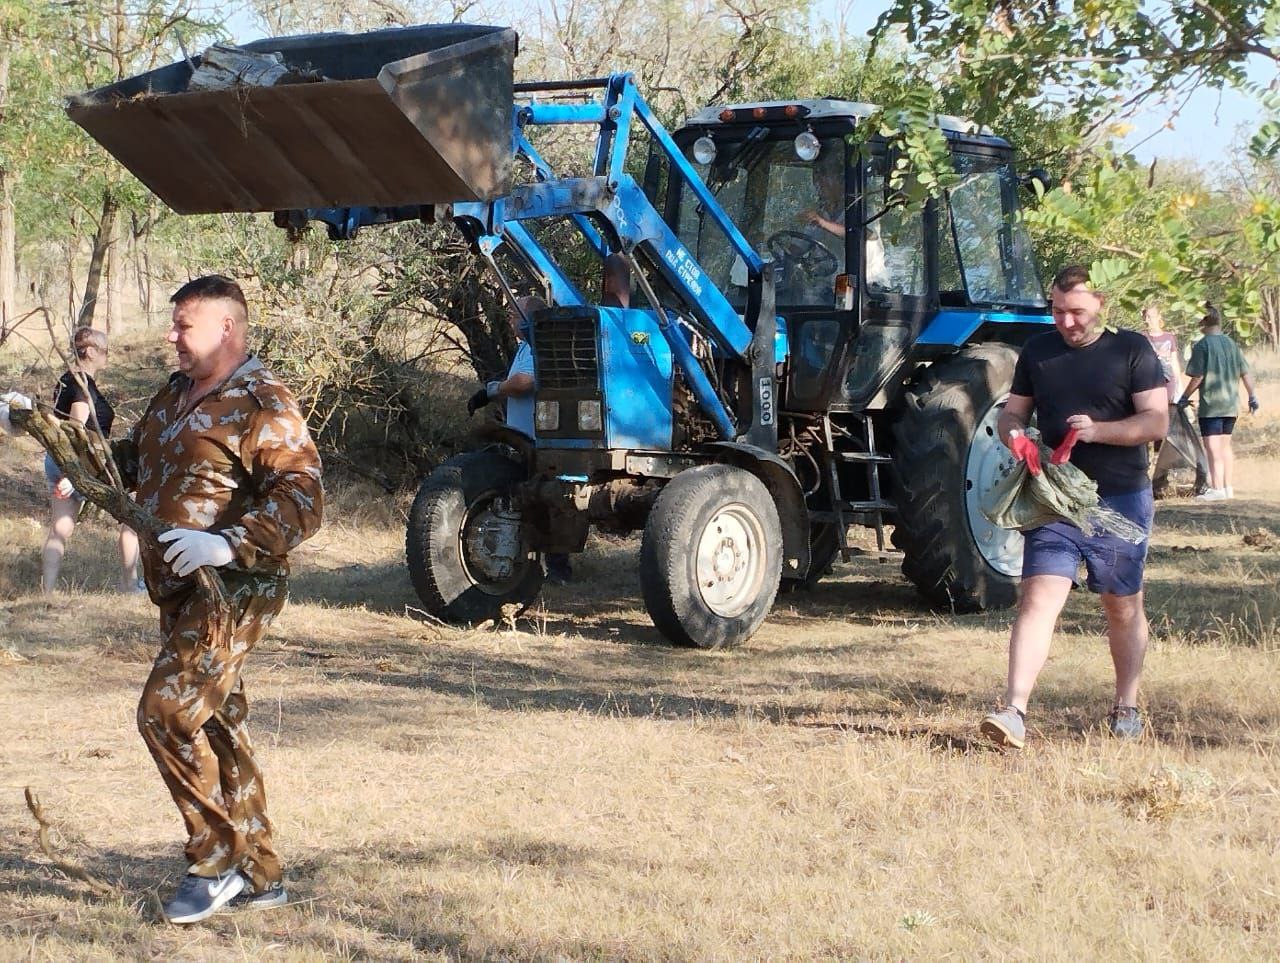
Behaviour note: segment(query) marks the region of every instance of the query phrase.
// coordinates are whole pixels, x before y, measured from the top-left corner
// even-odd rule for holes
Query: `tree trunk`
[[[13,174],[4,167],[0,165],[0,337],[7,331],[16,314],[17,262],[16,233],[12,194]],[[0,43],[0,124],[4,120],[8,97],[8,87],[10,56],[8,43]]]
[[[123,249],[123,225],[117,217],[108,246],[106,267],[107,283],[107,313],[106,330],[108,334],[119,333],[123,328],[125,259]]]
[[[0,333],[6,332],[17,314],[17,253],[15,220],[12,197],[12,176],[0,166]]]
[[[1261,292],[1261,310],[1260,323],[1263,328],[1266,341],[1273,347],[1280,347],[1280,287],[1264,287]]]
[[[138,299],[146,325],[150,327],[152,320],[151,315],[153,308],[153,290],[150,261],[149,228],[142,223],[136,213],[132,217],[131,235],[133,244],[134,269],[138,292]]]
[[[76,327],[93,327],[94,319],[107,251],[111,243],[118,206],[118,202],[110,190],[106,188],[103,195],[102,211],[94,241],[84,296],[76,322]]]

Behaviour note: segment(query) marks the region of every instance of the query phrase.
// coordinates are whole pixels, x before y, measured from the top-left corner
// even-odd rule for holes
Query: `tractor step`
[[[842,461],[854,463],[881,464],[891,464],[893,460],[891,456],[879,453],[867,452],[835,452],[834,457]]]
[[[810,511],[809,516],[812,520],[839,524],[848,521],[847,516],[852,514],[883,513],[893,512],[896,508],[893,503],[882,500],[878,501],[864,501],[842,502],[838,505],[838,511]]]
[[[854,557],[875,558],[879,563],[901,562],[905,556],[903,552],[891,549],[866,549],[856,546],[852,546],[847,549],[843,557],[844,561],[850,561]]]

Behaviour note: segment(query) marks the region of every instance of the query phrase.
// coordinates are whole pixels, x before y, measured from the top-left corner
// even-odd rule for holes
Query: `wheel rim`
[[[721,507],[704,528],[696,548],[695,573],[700,596],[709,610],[722,618],[732,618],[745,612],[756,599],[763,584],[765,565],[765,540],[763,527],[752,511],[744,504],[736,503]]]
[[[979,554],[992,569],[1006,576],[1017,577],[1021,572],[1023,553],[1023,536],[1019,531],[1000,528],[992,524],[981,511],[980,504],[981,493],[989,489],[1013,462],[1012,455],[1000,440],[995,427],[1005,402],[1007,395],[991,406],[979,423],[971,440],[965,466],[965,496],[966,512],[970,533]]]
[[[461,525],[458,546],[461,562],[469,580],[481,591],[489,595],[500,596],[506,595],[519,583],[527,568],[528,560],[521,558],[518,551],[511,565],[511,574],[504,578],[497,576],[497,561],[488,554],[488,541],[484,536],[485,529],[497,523],[496,512],[497,494],[491,491],[483,494],[468,506]]]

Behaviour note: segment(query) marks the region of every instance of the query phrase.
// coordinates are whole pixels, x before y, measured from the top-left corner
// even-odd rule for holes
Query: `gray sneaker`
[[[1144,730],[1144,722],[1137,707],[1115,706],[1107,718],[1107,724],[1110,734],[1114,737],[1124,740],[1133,740],[1141,737]]]
[[[281,880],[270,884],[263,890],[256,892],[251,891],[247,884],[240,894],[231,901],[231,907],[236,910],[264,910],[276,908],[287,904],[289,896]]]
[[[1021,749],[1025,743],[1025,716],[1013,706],[1009,706],[985,716],[980,726],[980,732],[998,747]]]
[[[189,924],[199,922],[211,916],[237,896],[245,886],[244,878],[234,870],[219,876],[205,877],[190,874],[186,875],[173,896],[163,907],[165,917],[171,924]]]

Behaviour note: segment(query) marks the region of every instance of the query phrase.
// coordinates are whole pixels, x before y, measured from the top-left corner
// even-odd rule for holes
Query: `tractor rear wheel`
[[[997,528],[981,514],[978,495],[995,480],[998,466],[1008,456],[996,432],[996,421],[1008,395],[1018,350],[997,342],[969,346],[952,357],[935,363],[906,395],[904,408],[894,428],[896,440],[897,511],[892,543],[904,553],[902,571],[931,603],[963,613],[1013,605],[1022,557],[1022,534]]]
[[[427,612],[446,621],[468,624],[499,618],[505,605],[527,605],[539,594],[544,573],[537,555],[529,550],[519,513],[511,509],[509,494],[527,473],[518,463],[496,451],[484,450],[457,455],[443,463],[423,482],[410,511],[406,536],[406,562],[412,583]]]
[[[782,561],[782,535],[777,509],[767,488],[756,476],[743,469],[726,465],[710,465],[686,470],[667,483],[653,505],[644,530],[640,558],[642,598],[655,625],[665,637],[676,644],[709,649],[734,646],[753,635],[769,612],[779,588]]]

